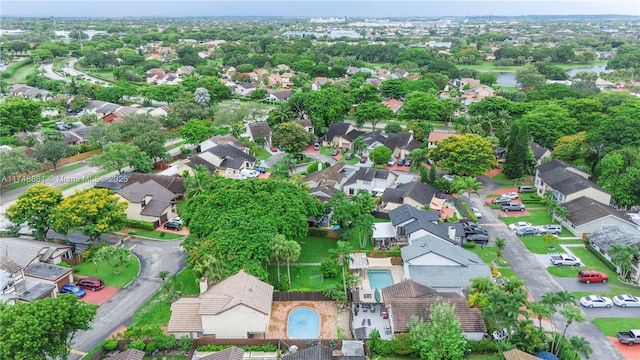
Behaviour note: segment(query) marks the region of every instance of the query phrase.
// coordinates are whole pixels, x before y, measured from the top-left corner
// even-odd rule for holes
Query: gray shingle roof
[[[335,136],[340,136],[344,137],[352,126],[350,123],[348,123],[342,122],[344,123],[333,124],[329,125],[328,131],[327,132],[324,136],[325,140],[331,142]]]
[[[113,355],[108,358],[111,360],[142,360],[145,355],[146,354],[142,351],[134,349],[129,349],[129,350]]]
[[[544,172],[540,171],[539,177],[544,180],[547,185],[566,196],[589,188],[593,188],[606,193],[607,192],[591,181],[566,168],[557,167]]]
[[[445,240],[452,241],[449,236],[449,227],[454,227],[456,230],[456,236],[461,236],[462,232],[462,226],[458,223],[439,223],[440,215],[438,212],[429,210],[419,210],[412,206],[405,204],[394,209],[389,212],[389,216],[393,226],[397,226],[400,224],[407,223],[404,227],[408,235],[416,231],[423,229],[428,232]]]
[[[348,179],[345,185],[353,184],[357,182],[358,180],[363,181],[373,181],[374,178],[381,179],[387,179],[390,173],[388,170],[379,169],[367,167],[359,167],[357,171]]]
[[[609,206],[603,204],[590,198],[584,196],[565,203],[562,205],[568,210],[569,214],[566,219],[576,226],[583,225],[602,218],[611,215],[627,221],[622,212],[620,212]]]
[[[244,355],[244,350],[241,349],[234,346],[223,350],[206,356],[199,359],[200,360],[242,360]]]
[[[413,182],[407,183],[397,186],[397,190],[403,191],[403,198],[406,197],[410,198],[423,205],[431,204],[430,203],[437,190],[432,185],[416,181]]]
[[[387,138],[386,134],[385,136],[381,131],[372,131],[363,135],[363,138],[366,144],[370,146],[376,142],[383,144],[386,142]]]
[[[344,177],[344,173],[342,170],[346,164],[339,162],[335,164],[330,166],[319,171],[313,172],[309,174],[303,178],[304,183],[314,183],[316,186],[321,185],[327,185],[334,186],[342,181]]]
[[[260,137],[267,139],[271,136],[271,129],[268,123],[263,121],[264,122],[257,122],[250,125],[249,126],[249,130],[251,134],[254,139]]]
[[[545,153],[549,151],[550,150],[534,142],[530,142],[529,145],[533,153],[534,157],[537,161],[539,161]]]
[[[299,351],[282,356],[282,360],[332,360],[332,349],[324,345],[315,345]]]
[[[405,191],[397,189],[392,188],[388,188],[384,190],[381,200],[382,202],[399,204],[403,203],[403,199],[405,192]]]
[[[167,202],[171,202],[175,199],[176,195],[153,180],[150,179],[143,183],[136,182],[131,183],[119,190],[118,194],[131,202],[140,202],[147,196],[152,196],[152,200]]]
[[[389,134],[387,139],[384,145],[393,151],[396,149],[401,149],[412,150],[421,147],[422,143],[418,141],[413,140],[412,133],[406,132],[398,132],[400,133]]]
[[[42,263],[35,263],[24,269],[24,275],[38,278],[43,279],[50,280],[54,281],[66,275],[67,274],[71,273],[71,269],[59,266]]]
[[[192,169],[194,169],[199,165],[205,166],[211,173],[214,173],[217,169],[217,167],[213,164],[208,161],[197,155],[196,155],[189,157],[185,165]]]
[[[587,235],[587,237],[591,243],[597,245],[602,250],[607,251],[612,245],[616,244],[625,246],[634,245],[640,247],[640,232],[637,228],[630,226],[609,226],[611,227],[606,227],[599,231]]]
[[[0,256],[4,256],[10,259],[20,266],[25,267],[36,259],[41,262],[46,262],[50,260],[50,258],[56,256],[61,253],[72,250],[70,246],[34,240],[18,238],[2,238],[0,241]]]
[[[256,158],[247,154],[231,145],[219,145],[207,150],[207,151],[213,154],[219,158],[224,158],[220,165],[222,169],[228,168],[237,170],[242,168],[245,162],[255,163]]]

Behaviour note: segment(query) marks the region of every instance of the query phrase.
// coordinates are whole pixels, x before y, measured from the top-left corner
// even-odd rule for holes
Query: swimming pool
[[[315,310],[304,307],[300,307],[291,311],[288,317],[287,330],[287,337],[290,339],[314,339],[318,338],[320,331],[320,316]]]
[[[367,270],[368,277],[371,290],[372,289],[382,289],[386,287],[390,286],[394,284],[391,272],[390,270]]]

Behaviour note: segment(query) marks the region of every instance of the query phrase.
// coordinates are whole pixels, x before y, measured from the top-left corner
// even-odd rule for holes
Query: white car
[[[482,214],[479,209],[474,207],[470,207],[471,212],[479,219],[482,218]]]
[[[453,181],[455,178],[455,176],[451,175],[444,175],[441,177],[445,180],[449,181]]]
[[[604,297],[597,295],[590,295],[580,298],[580,302],[582,306],[590,308],[598,307],[611,308],[613,304],[613,302],[610,298]]]
[[[519,197],[517,193],[515,192],[509,192],[502,194],[501,197],[511,199],[517,199]]]
[[[532,224],[528,222],[516,222],[511,224],[510,223],[509,228],[510,230],[515,231],[526,228],[532,227]]]
[[[173,218],[168,221],[169,222],[173,222],[181,224],[179,225],[183,225],[183,223],[181,217],[177,216]]]
[[[633,296],[631,295],[626,294],[624,295],[619,295],[614,297],[613,300],[614,304],[621,307],[640,307],[640,297]]]

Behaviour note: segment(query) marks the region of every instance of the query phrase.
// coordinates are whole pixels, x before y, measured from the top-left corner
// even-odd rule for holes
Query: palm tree
[[[498,250],[498,251],[502,252],[506,246],[506,240],[503,238],[496,238],[495,243],[495,245]]]
[[[290,265],[290,261],[297,261],[301,253],[301,246],[297,241],[293,240],[288,240],[286,243],[286,248],[284,254],[284,259],[287,263],[287,270],[289,286],[289,289],[291,289],[291,282]]]
[[[358,154],[362,154],[363,151],[367,149],[367,145],[363,137],[362,136],[358,136],[353,142],[352,145],[354,149]]]
[[[361,214],[356,217],[353,224],[354,231],[358,232],[358,237],[360,248],[363,249],[366,247],[367,240],[371,238],[373,230],[374,222],[374,217],[370,214]]]
[[[417,167],[425,162],[427,158],[428,150],[422,148],[418,148],[411,151],[407,156],[408,158],[412,160],[412,165],[413,167]]]
[[[471,193],[478,195],[478,191],[482,185],[475,177],[459,177],[458,179],[462,188],[466,191],[468,195],[468,199],[470,200]]]
[[[486,294],[495,287],[494,281],[488,277],[477,277],[472,279],[471,280],[471,284],[469,288],[469,293]]]
[[[542,239],[543,243],[545,244],[547,249],[551,250],[555,248],[555,245],[557,245],[559,240],[555,235],[551,234],[545,234]]]
[[[564,316],[565,320],[566,320],[564,329],[558,342],[557,343],[555,351],[551,350],[556,356],[559,352],[562,345],[562,341],[565,337],[566,332],[569,326],[574,322],[582,322],[586,321],[586,316],[582,313],[580,309],[573,305],[567,305],[564,309],[560,311],[560,314]]]
[[[193,174],[188,174],[184,180],[185,194],[185,199],[188,200],[192,198],[197,195],[202,194],[210,185],[214,178],[211,174],[208,168],[203,165],[196,165],[195,169]]]
[[[293,111],[292,112],[291,107],[288,102],[283,102],[278,104],[278,106],[269,112],[268,120],[270,126],[274,126],[278,124],[291,121],[295,115]]]
[[[508,128],[509,126],[509,121],[511,117],[511,116],[507,110],[499,110],[496,115],[495,128],[498,129],[503,130]]]
[[[542,318],[550,318],[553,312],[552,308],[547,304],[540,301],[528,302],[527,307],[532,313],[536,315],[539,322],[539,328],[542,328]]]
[[[287,171],[289,176],[295,169],[296,165],[296,164],[295,160],[292,154],[288,153],[286,154],[285,154],[280,162],[284,167]]]
[[[211,254],[207,254],[196,263],[192,267],[194,271],[198,276],[200,278],[205,278],[208,285],[214,284],[225,279],[227,274],[226,268],[222,261],[221,261]]]
[[[637,247],[630,245],[626,246],[618,244],[614,244],[609,248],[608,253],[612,260],[612,262],[618,269],[619,274],[621,279],[626,279],[632,267],[632,263],[633,257],[639,254]]]
[[[195,89],[194,94],[194,98],[195,102],[203,108],[205,108],[209,103],[211,99],[209,92],[206,88],[200,87],[199,87]]]
[[[592,354],[593,350],[590,345],[590,342],[583,337],[572,336],[569,340],[571,344],[578,353],[579,354],[583,355],[586,359],[589,359],[589,356]]]
[[[334,257],[339,265],[340,263],[342,269],[343,287],[344,293],[347,297],[347,292],[345,272],[345,267],[352,259],[350,255],[353,251],[352,247],[349,242],[343,241],[337,241],[337,248],[329,250],[330,255]]]
[[[271,247],[270,258],[276,261],[277,265],[277,278],[279,284],[281,279],[280,274],[280,261],[285,260],[287,248],[288,244],[286,238],[281,234],[276,234],[270,243]]]

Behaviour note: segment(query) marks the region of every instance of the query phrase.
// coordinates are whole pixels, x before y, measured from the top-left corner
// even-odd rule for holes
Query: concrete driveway
[[[505,239],[507,244],[503,252],[504,256],[520,279],[524,280],[529,293],[535,300],[539,300],[545,293],[562,291],[564,289],[555,278],[550,275],[535,255],[528,251],[524,245],[512,231],[500,220],[496,211],[491,209],[486,202],[482,200],[488,194],[499,189],[498,185],[485,175],[477,177],[483,185],[479,192],[481,197],[471,196],[470,205],[479,208],[483,215],[481,222],[489,232],[491,238],[501,237]],[[593,352],[590,358],[594,359],[623,360],[622,356],[612,344],[591,321],[583,323],[574,323],[567,329],[567,337],[582,336],[590,342]],[[564,324],[564,320],[559,316],[553,319],[555,324]]]

